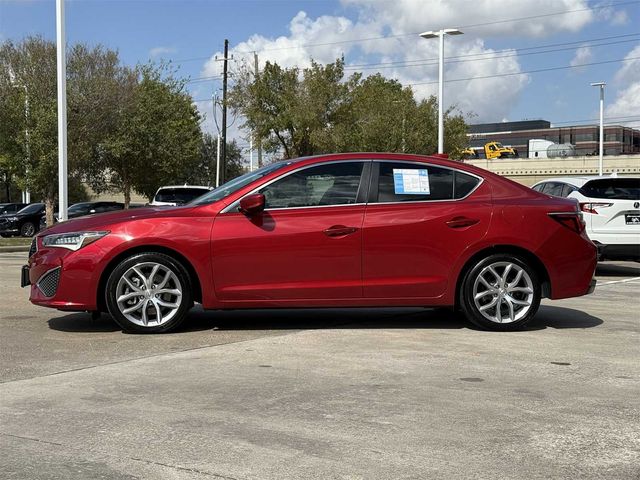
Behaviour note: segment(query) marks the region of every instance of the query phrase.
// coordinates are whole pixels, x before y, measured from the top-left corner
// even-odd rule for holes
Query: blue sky
[[[194,78],[219,75],[221,65],[210,58],[221,53],[224,37],[229,39],[235,59],[231,67],[236,70],[242,61],[252,60],[251,51],[257,50],[262,64],[268,59],[287,66],[308,65],[311,57],[325,63],[344,53],[348,65],[369,65],[365,73],[380,73],[414,86],[417,97],[436,93],[437,67],[431,59],[437,57],[437,42],[420,39],[416,32],[445,27],[461,27],[466,35],[447,38],[447,58],[459,57],[458,63],[447,64],[447,79],[475,79],[448,83],[444,100],[457,105],[465,113],[473,112],[472,122],[544,118],[556,123],[597,118],[598,94],[589,82],[607,81],[607,113],[612,122],[640,126],[640,48],[640,1],[538,0],[450,0],[442,3],[435,0],[348,0],[334,1],[238,0],[232,1],[178,0],[66,0],[67,42],[99,43],[119,51],[124,62],[131,64],[162,58],[175,60],[182,75]],[[19,40],[29,34],[55,39],[55,0],[0,0],[0,40]],[[189,88],[197,100],[210,98],[213,91],[221,87],[218,78],[190,83]],[[618,60],[627,57],[628,61],[518,75],[509,74],[570,65]],[[204,113],[212,111],[210,102],[197,103]],[[212,130],[210,113],[202,128]],[[520,21],[493,22],[524,17],[538,17]],[[232,135],[243,136],[235,124]]]

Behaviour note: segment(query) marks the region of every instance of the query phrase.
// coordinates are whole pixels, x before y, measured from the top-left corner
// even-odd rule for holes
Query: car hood
[[[138,208],[126,210],[121,210],[90,215],[77,218],[58,223],[51,227],[43,231],[47,234],[53,234],[83,231],[91,231],[108,230],[110,225],[152,217],[164,217],[181,216],[186,214],[195,207],[190,206],[183,206],[179,207],[158,207]]]

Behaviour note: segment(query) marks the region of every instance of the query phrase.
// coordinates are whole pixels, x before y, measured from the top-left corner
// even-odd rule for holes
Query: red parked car
[[[557,299],[584,295],[593,291],[596,249],[585,234],[583,222],[575,200],[550,197],[479,168],[439,158],[397,154],[357,153],[318,156],[278,162],[237,178],[186,205],[173,208],[147,208],[101,214],[65,222],[39,233],[32,246],[28,265],[23,268],[22,285],[31,285],[30,299],[34,304],[70,311],[108,311],[124,330],[132,332],[166,332],[178,326],[196,301],[206,309],[294,307],[450,306],[460,309],[470,321],[482,327],[500,330],[522,328],[534,317],[542,297]]]

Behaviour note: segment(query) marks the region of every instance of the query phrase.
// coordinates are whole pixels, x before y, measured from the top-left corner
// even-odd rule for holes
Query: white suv
[[[170,206],[183,205],[207,193],[213,189],[213,187],[192,185],[184,185],[180,186],[163,186],[158,189],[152,201],[149,205],[156,206]]]
[[[590,239],[597,245],[601,259],[632,260],[640,261],[640,177],[595,176],[587,177],[557,178],[545,180],[534,185],[532,189],[546,194],[577,199],[586,224],[586,231]]]

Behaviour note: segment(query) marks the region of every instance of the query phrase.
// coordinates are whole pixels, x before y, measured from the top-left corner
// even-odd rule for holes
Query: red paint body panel
[[[458,280],[466,263],[479,252],[499,246],[522,248],[539,259],[549,276],[552,299],[587,294],[596,263],[596,249],[584,234],[577,234],[550,217],[548,212],[576,210],[571,200],[551,198],[481,169],[445,159],[396,154],[352,153],[301,159],[246,186],[221,201],[209,205],[142,209],[105,213],[61,223],[39,234],[37,253],[29,259],[31,284],[52,268],[62,266],[60,284],[54,297],[48,299],[32,284],[30,299],[34,304],[68,310],[95,310],[104,294],[99,287],[106,271],[133,249],[161,249],[180,255],[193,268],[202,289],[202,305],[207,308],[454,305]],[[303,166],[329,161],[364,160],[415,161],[454,168],[480,176],[484,182],[464,200],[349,205],[268,210],[251,218],[234,211],[220,212],[264,183]],[[56,233],[99,230],[111,233],[76,252],[61,248],[42,248],[42,237]],[[468,226],[456,223],[460,218],[474,220]],[[327,232],[332,226],[350,229]]]
[[[212,249],[215,290],[221,301],[253,300],[338,299],[362,297],[361,270],[361,243],[364,206],[346,206],[319,208],[296,208],[266,212],[262,215],[250,218],[240,213],[227,213],[219,215],[215,222]],[[324,231],[337,225],[356,229],[353,233],[334,237],[327,236]]]

